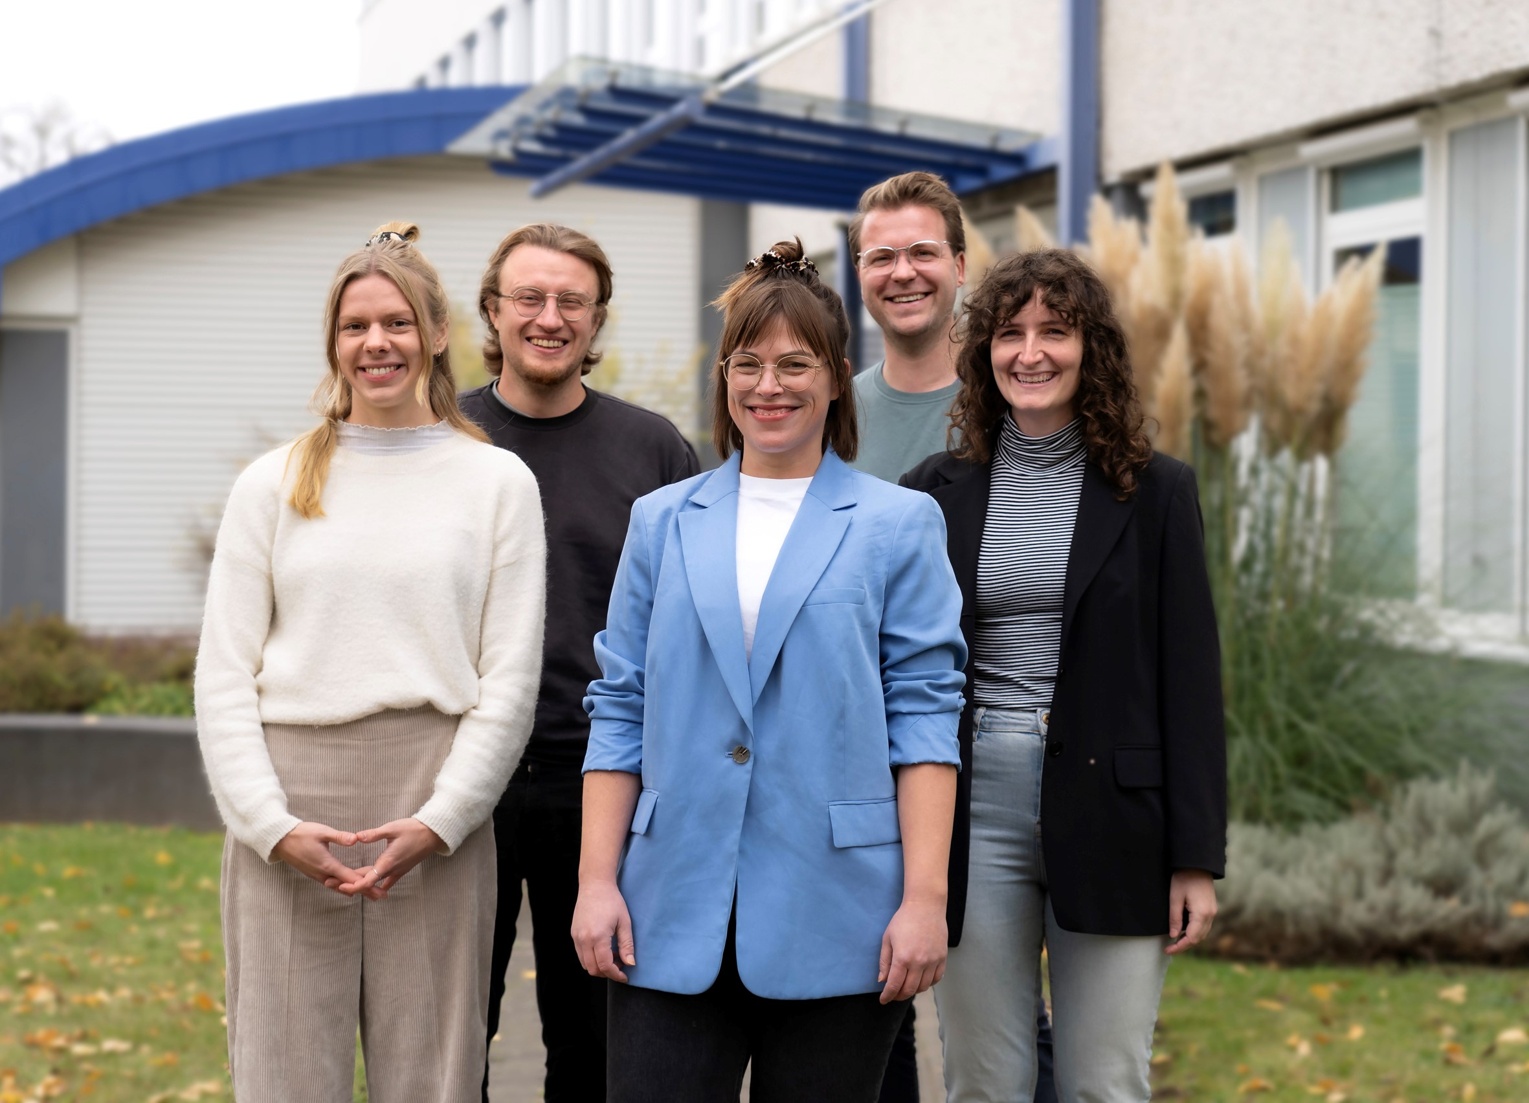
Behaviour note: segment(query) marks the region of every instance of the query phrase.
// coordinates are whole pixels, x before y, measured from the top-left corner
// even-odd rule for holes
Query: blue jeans
[[[1039,811],[1047,710],[976,709],[974,727],[970,867],[964,931],[960,946],[951,950],[944,979],[936,988],[949,1103],[1031,1101],[1036,1079],[1036,1003],[1041,987],[1039,965],[1042,943],[1046,945],[1051,981],[1056,1088],[1060,1103],[1118,1103],[1150,1099],[1149,1064],[1157,1007],[1168,962],[1165,937],[1119,937],[1072,933],[1058,927],[1048,900]]]

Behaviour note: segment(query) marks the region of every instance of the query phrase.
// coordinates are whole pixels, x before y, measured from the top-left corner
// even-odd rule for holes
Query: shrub
[[[1230,836],[1227,878],[1222,887],[1217,949],[1224,954],[1292,963],[1423,959],[1518,964],[1529,962],[1529,828],[1520,812],[1501,801],[1491,774],[1462,764],[1453,778],[1415,781],[1398,788],[1381,809],[1327,825],[1310,824],[1294,831],[1235,823]]]
[[[0,626],[0,712],[79,712],[105,694],[113,671],[102,656],[88,646],[80,632],[56,616],[29,620],[17,611]]]
[[[189,687],[196,652],[180,640],[157,638],[89,638],[58,616],[28,617],[17,611],[0,623],[0,712],[50,713],[91,711],[145,711],[151,715],[189,715],[189,704],[176,704],[182,696],[189,702]],[[110,709],[92,708],[109,696],[114,699]],[[126,707],[134,702],[143,705],[143,710]]]
[[[105,695],[88,708],[88,712],[96,715],[187,717],[194,715],[192,688],[186,682],[159,682],[147,683],[115,682]]]

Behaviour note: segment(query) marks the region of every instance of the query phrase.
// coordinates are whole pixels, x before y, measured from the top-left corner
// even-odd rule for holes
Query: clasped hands
[[[445,843],[436,832],[417,819],[407,818],[388,822],[378,827],[356,832],[340,831],[321,823],[306,821],[297,825],[273,847],[272,855],[312,879],[346,896],[362,895],[373,901],[381,901],[399,880],[432,853],[444,851]],[[344,865],[331,851],[330,846],[347,847],[386,839],[387,846],[371,865],[355,868]]]

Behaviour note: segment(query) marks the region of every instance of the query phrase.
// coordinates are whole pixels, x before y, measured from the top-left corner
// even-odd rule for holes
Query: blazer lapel
[[[1123,502],[1116,499],[1114,490],[1094,464],[1087,463],[1085,469],[1066,573],[1059,655],[1065,655],[1072,621],[1081,597],[1110,554],[1134,511],[1135,496]]]
[[[751,684],[751,700],[757,702],[799,609],[833,557],[849,525],[855,499],[852,472],[832,451],[827,451],[789,531],[770,576],[761,603],[748,670]],[[736,584],[734,580],[734,601],[737,605]]]
[[[724,683],[743,720],[752,729],[752,702],[745,656],[736,569],[736,542],[739,458],[735,455],[691,494],[690,503],[701,508],[683,510],[678,516],[678,527],[691,596]]]
[[[962,618],[975,616],[976,606],[976,583],[981,541],[989,503],[991,465],[984,464],[974,468],[967,468],[949,484],[934,491],[933,495],[942,506],[946,516],[948,539],[948,554],[962,594]]]

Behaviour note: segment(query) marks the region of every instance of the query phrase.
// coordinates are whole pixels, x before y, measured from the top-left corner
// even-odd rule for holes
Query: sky
[[[51,102],[61,102],[78,123],[103,129],[114,140],[121,141],[220,117],[294,103],[349,95],[355,91],[358,68],[357,20],[363,0],[0,0],[0,114],[37,110]]]

